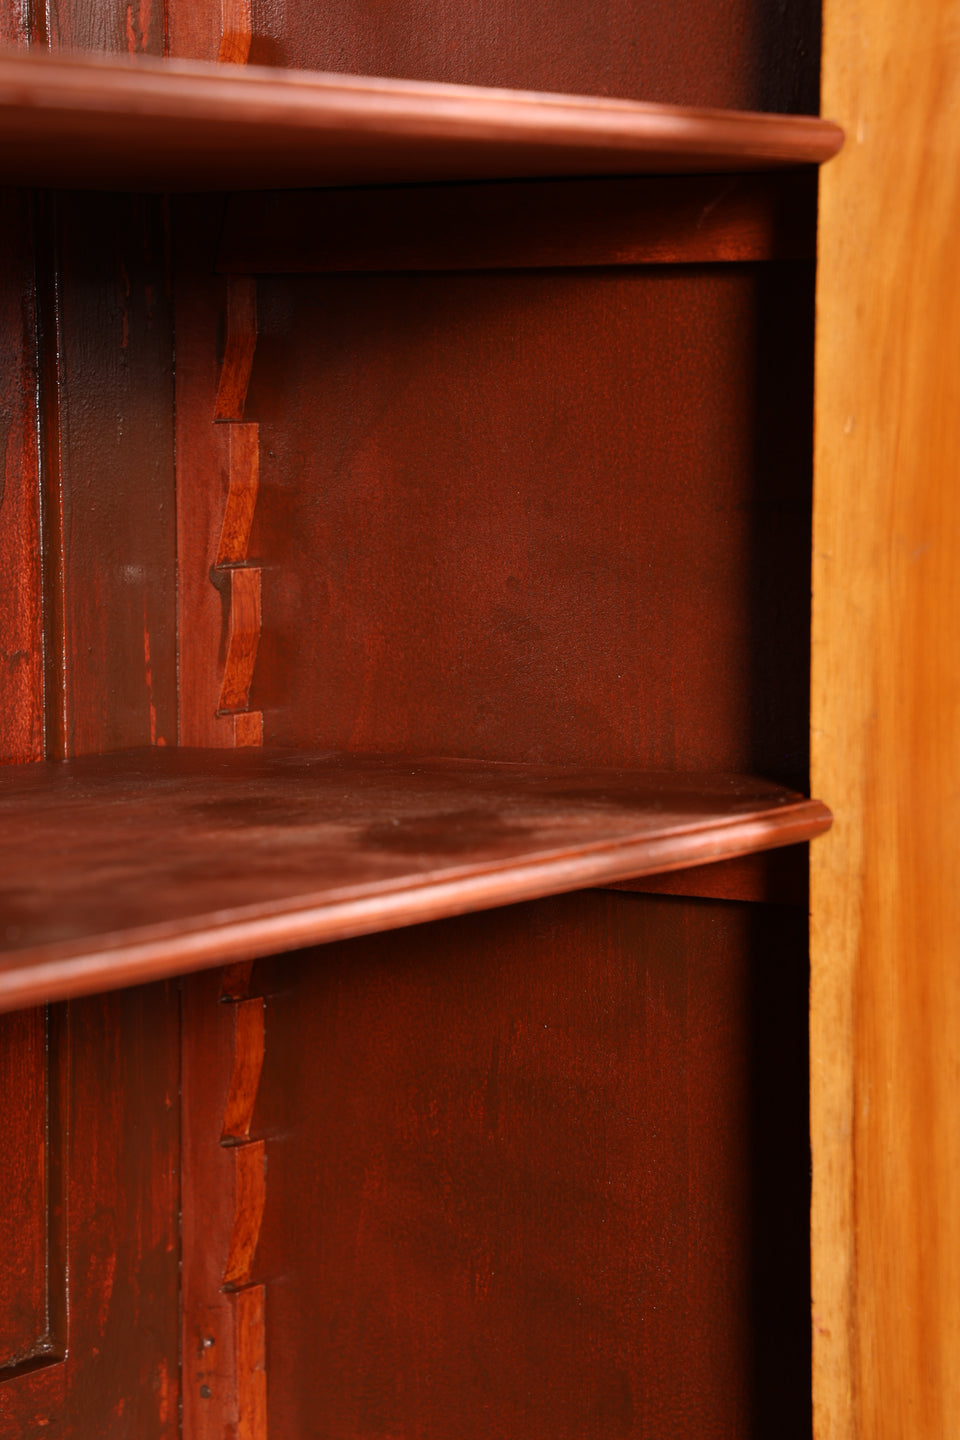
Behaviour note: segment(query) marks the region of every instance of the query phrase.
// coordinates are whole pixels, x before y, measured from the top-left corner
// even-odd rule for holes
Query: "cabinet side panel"
[[[39,491],[36,389],[36,332],[30,195],[19,190],[0,193],[0,474],[0,763],[17,763],[41,758],[43,746],[43,663]]]
[[[847,145],[822,174],[818,314],[813,734],[815,787],[835,812],[834,830],[812,848],[812,1069],[815,1376],[818,1440],[890,1440],[906,1434],[921,1440],[957,1434],[960,1414],[960,1113],[956,1097],[960,1062],[960,835],[955,798],[960,791],[960,485],[960,272],[956,255],[960,224],[960,12],[954,0],[933,0],[918,30],[907,10],[889,0],[826,0],[825,105],[846,126]]]
[[[254,1277],[267,1285],[270,1434],[312,1433],[364,1440],[385,1434],[443,1436],[675,1440],[809,1435],[805,1146],[805,923],[793,911],[743,906],[588,892],[259,963],[258,983],[268,993],[266,1056],[254,1128],[267,1142],[267,1199]]]

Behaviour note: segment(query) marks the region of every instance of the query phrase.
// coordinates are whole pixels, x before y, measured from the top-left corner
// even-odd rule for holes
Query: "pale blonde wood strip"
[[[932,0],[919,13],[891,0],[825,0],[823,106],[847,128],[847,146],[821,177],[813,644],[813,789],[835,810],[834,832],[812,848],[811,1121],[814,1165],[813,1238],[815,1424],[817,1440],[939,1440],[960,1434],[960,842],[955,810],[960,784],[960,54],[960,2]]]

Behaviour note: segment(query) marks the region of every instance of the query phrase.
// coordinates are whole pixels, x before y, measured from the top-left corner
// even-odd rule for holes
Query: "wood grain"
[[[816,238],[815,177],[812,170],[761,176],[681,177],[514,182],[464,185],[236,194],[228,198],[217,269],[228,274],[375,272],[652,264],[692,264],[814,258]]]
[[[245,64],[248,59],[251,45],[253,20],[252,11],[252,0],[221,0],[221,22],[222,30],[217,58],[219,63]]]
[[[0,969],[0,1003],[8,1007],[292,947],[722,858],[809,839],[830,824],[825,807],[767,782],[726,776],[639,773],[457,761],[242,750],[218,752],[156,749],[45,766],[5,767],[0,774],[0,833],[3,837],[0,930],[6,942]]]
[[[133,63],[106,56],[62,59],[36,54],[0,58],[0,178],[6,182],[173,189],[231,189],[542,175],[761,169],[824,161],[839,149],[843,133],[830,122],[803,116],[773,116],[721,110],[701,111],[610,99],[489,90],[362,77],[318,75],[140,57]]]
[[[960,1407],[960,1112],[956,1099],[960,1053],[960,886],[960,837],[954,801],[960,787],[960,571],[960,492],[956,479],[960,445],[960,277],[955,246],[960,223],[960,11],[952,0],[927,5],[920,28],[893,0],[826,0],[824,102],[848,126],[849,146],[822,179],[818,311],[813,732],[813,781],[837,812],[835,833],[812,853],[812,1009],[813,1256],[816,1432],[819,1440],[932,1440],[957,1434]]]

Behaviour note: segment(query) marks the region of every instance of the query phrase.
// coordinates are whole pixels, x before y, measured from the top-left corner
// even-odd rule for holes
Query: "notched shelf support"
[[[215,422],[224,425],[228,488],[219,542],[211,580],[226,592],[226,642],[217,715],[234,718],[234,743],[239,746],[262,745],[262,712],[250,710],[250,693],[261,631],[261,570],[249,562],[249,547],[259,481],[259,426],[244,421],[245,403],[257,340],[256,281],[253,277],[231,277],[227,286],[225,350],[216,399]]]
[[[246,64],[249,58],[252,36],[252,0],[221,0],[221,37],[217,57],[218,63]]]
[[[234,1167],[234,1213],[221,1291],[232,1299],[237,1417],[237,1435],[243,1440],[267,1440],[265,1324],[265,1285],[254,1281],[254,1265],[266,1198],[266,1157],[264,1140],[250,1137],[264,1056],[265,1028],[265,999],[249,993],[252,963],[229,966],[223,972],[220,1000],[229,1003],[234,1013],[234,1043],[233,1070],[224,1116],[220,1144],[232,1148]]]

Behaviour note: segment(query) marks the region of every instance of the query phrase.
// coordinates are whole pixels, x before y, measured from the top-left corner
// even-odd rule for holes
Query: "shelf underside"
[[[744,854],[809,839],[829,826],[825,806],[760,780],[731,776],[652,774],[400,757],[359,757],[284,751],[212,751],[157,749],[0,770],[0,1009],[138,982],[230,961]]]
[[[840,127],[819,118],[691,109],[625,101],[182,61],[11,53],[0,55],[0,182],[134,190],[251,189],[513,177],[737,170],[820,163],[840,149]]]

